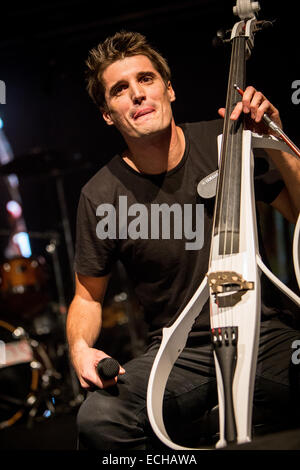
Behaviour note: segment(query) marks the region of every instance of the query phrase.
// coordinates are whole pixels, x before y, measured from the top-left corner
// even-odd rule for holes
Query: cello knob
[[[256,12],[260,11],[260,6],[258,1],[244,0],[237,0],[237,4],[233,7],[233,11],[234,15],[238,16],[241,20],[254,17]]]

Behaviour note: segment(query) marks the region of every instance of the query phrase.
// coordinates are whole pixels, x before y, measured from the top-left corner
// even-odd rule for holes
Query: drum
[[[122,292],[112,297],[107,296],[102,311],[102,324],[101,333],[95,345],[96,348],[103,350],[111,356],[119,360],[120,363],[125,363],[144,351],[145,341],[146,337],[144,333],[142,318],[142,312],[135,303],[133,298],[129,298],[127,292]]]
[[[36,258],[34,257],[26,258],[20,257],[7,260],[0,265],[0,292],[3,308],[10,314],[20,316],[24,318],[30,318],[41,312],[48,302],[48,298],[46,290],[47,280],[46,264],[43,257]]]
[[[123,304],[123,300],[128,299],[127,298],[115,301],[115,299],[110,302],[105,304],[102,310],[102,328],[109,329],[127,324],[128,322],[128,317],[126,312],[126,308]]]
[[[22,327],[16,327],[4,321],[0,320],[0,429],[7,427],[12,425],[22,418],[23,415],[30,411],[37,401],[43,381],[43,376],[48,370],[52,370],[52,365],[43,346],[36,341],[30,339]]]

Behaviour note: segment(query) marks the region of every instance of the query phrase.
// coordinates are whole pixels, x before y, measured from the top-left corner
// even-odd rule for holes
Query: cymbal
[[[32,176],[45,175],[54,176],[86,168],[90,168],[91,164],[85,160],[80,154],[68,155],[69,156],[63,155],[58,152],[39,150],[38,151],[17,157],[7,164],[0,166],[0,174],[4,175],[15,174],[25,176]]]

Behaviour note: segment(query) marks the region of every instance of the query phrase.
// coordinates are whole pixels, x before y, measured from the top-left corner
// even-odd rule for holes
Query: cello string
[[[236,138],[240,152],[239,154],[235,153],[234,181],[239,184],[233,184],[234,192],[233,197],[234,203],[231,232],[231,270],[232,272],[233,252],[237,252],[235,245],[238,241],[238,251],[239,253],[240,241],[240,215],[241,207],[240,203],[241,195],[241,165],[242,149],[241,128],[239,124],[234,124]],[[243,66],[245,58],[245,37],[239,36],[236,42],[237,46],[236,57],[236,77],[239,81],[244,79],[244,70],[241,69]],[[230,327],[235,323],[234,318],[234,308],[230,306]],[[230,305],[233,306],[233,298],[234,292],[231,293]],[[232,88],[232,107],[234,107],[234,92]],[[233,132],[232,134],[232,143],[233,141]]]
[[[230,158],[228,170],[227,181],[227,197],[226,226],[226,242],[225,247],[231,248],[227,252],[229,256],[227,264],[229,264],[226,270],[232,271],[233,238],[234,234],[234,220],[236,209],[236,202],[235,185],[233,184],[231,189],[231,183],[235,181],[234,174],[234,168],[232,167],[234,158],[233,144],[234,140],[234,133],[230,131]],[[232,80],[236,77],[238,69],[238,50],[239,52],[238,44],[236,39],[234,39],[233,44],[233,52],[234,68],[232,76],[230,77],[230,81],[229,86],[231,87]],[[226,326],[231,326],[232,322],[232,310],[230,307],[232,296],[232,294],[229,294],[230,298],[230,302],[228,307],[226,307]],[[233,106],[233,95],[231,89],[230,93],[229,98],[230,103],[229,114],[231,114]],[[230,193],[231,193],[233,204],[230,209]],[[230,127],[234,127],[234,123],[230,122]],[[229,215],[231,210],[231,218]]]
[[[228,198],[228,185],[230,174],[230,167],[232,159],[232,137],[229,131],[230,126],[230,122],[229,118],[231,105],[231,96],[230,83],[233,75],[235,71],[235,61],[232,59],[232,63],[228,86],[227,109],[227,145],[225,158],[224,165],[223,180],[222,195],[222,210],[221,217],[222,223],[221,230],[223,231],[222,236],[222,248],[223,268],[225,272],[227,269],[228,258],[226,256],[226,249],[228,242],[229,235],[228,224],[228,213],[229,209]],[[222,326],[228,326],[227,310],[228,310],[226,306],[221,306],[221,313],[222,311],[221,320]],[[233,53],[232,57],[234,57],[235,53],[235,40],[233,46]]]
[[[237,81],[238,70],[238,66],[241,62],[241,41],[234,39],[233,44],[232,58],[230,66],[229,83],[227,94],[227,101],[226,105],[227,111],[225,118],[224,134],[226,135],[226,140],[223,135],[222,159],[221,163],[222,173],[220,188],[220,193],[218,190],[218,215],[217,226],[219,237],[219,254],[224,261],[223,265],[227,265],[224,269],[228,268],[232,271],[232,256],[226,256],[226,250],[229,255],[233,254],[234,243],[235,239],[235,226],[239,227],[239,221],[237,221],[238,214],[237,193],[239,188],[236,184],[231,189],[231,182],[235,180],[234,175],[236,164],[241,162],[234,162],[233,144],[235,135],[228,130],[232,124],[229,119],[233,105],[233,92],[232,83]],[[221,319],[223,324],[233,324],[232,313],[232,309],[222,307],[222,312],[225,312],[225,318]],[[230,191],[233,202],[231,216],[229,219],[230,205]],[[228,319],[228,310],[230,314]],[[236,235],[239,236],[238,232]]]
[[[229,79],[227,94],[226,111],[225,120],[226,118],[224,129],[225,136],[223,135],[224,148],[222,150],[222,170],[221,193],[219,201],[219,218],[218,222],[219,244],[221,243],[221,252],[219,251],[220,256],[224,259],[223,265],[227,263],[226,254],[226,250],[229,234],[228,226],[229,196],[229,184],[230,170],[228,176],[228,158],[231,165],[232,157],[232,135],[229,131],[230,125],[230,112],[232,105],[232,89],[231,84],[233,77],[236,73],[236,61],[233,60],[236,54],[236,42],[234,39],[232,47],[233,48],[230,66]],[[228,325],[227,313],[227,309],[223,306],[219,312],[219,322],[224,326]],[[226,266],[224,266],[224,270],[226,270]],[[224,218],[224,212],[225,214],[225,221]]]
[[[238,198],[237,189],[238,189],[237,185],[238,184],[233,184],[233,208],[231,224],[231,247],[230,254],[231,254],[230,259],[230,271],[234,270],[232,265],[233,261],[233,257],[232,257],[234,249],[233,248],[234,242],[236,221],[235,219],[237,215],[237,196]],[[239,39],[236,39],[235,42],[236,47],[235,54],[236,59],[235,60],[236,67],[234,79],[238,76],[239,69],[238,65],[240,64],[240,52],[241,46],[240,48],[241,43]],[[231,133],[231,139],[232,143],[231,148],[233,153],[233,147],[234,134],[237,139],[237,131],[235,123],[231,125],[235,128],[235,133]],[[230,315],[230,326],[233,326],[233,311],[232,307],[229,307]],[[230,174],[230,181],[234,180],[235,183],[236,183],[236,175]],[[237,155],[235,153],[234,157],[232,154],[231,164],[235,156],[235,165],[239,162],[236,162]],[[230,297],[230,305],[232,305],[233,298],[233,294],[231,292]],[[232,109],[234,104],[233,101],[234,97],[232,91],[231,97]],[[234,170],[236,170],[236,166],[235,166]],[[232,171],[232,168],[229,170]],[[229,191],[229,184],[228,189]],[[229,194],[228,199],[229,201]]]
[[[233,256],[236,251],[236,237],[238,240],[240,235],[239,230],[240,220],[239,222],[240,212],[240,207],[238,207],[241,195],[239,193],[241,189],[240,180],[241,182],[241,155],[236,154],[236,144],[234,147],[234,139],[238,140],[239,148],[241,144],[240,137],[240,128],[237,129],[237,124],[233,122],[232,126],[235,132],[230,133],[231,140],[230,151],[230,158],[229,173],[227,181],[227,213],[226,222],[228,219],[228,214],[230,203],[230,192],[232,197],[233,203],[231,215],[229,219],[228,244],[230,243],[229,258],[230,271],[233,271]],[[234,52],[235,64],[234,77],[230,77],[235,79],[240,78],[241,72],[240,65],[244,63],[244,58],[245,40],[239,37],[234,42]],[[226,322],[226,325],[233,326],[234,320],[234,309],[229,306]],[[234,102],[233,89],[231,89],[230,102],[231,106],[230,113],[234,107]],[[229,305],[233,305],[233,297],[234,293],[230,293],[230,301]],[[239,184],[233,184],[231,189],[231,182],[239,182]]]
[[[216,200],[217,208],[216,206],[217,224],[217,229],[216,233],[218,237],[218,252],[219,256],[224,257],[224,249],[222,245],[224,240],[221,230],[223,229],[222,224],[222,220],[221,216],[223,212],[224,194],[224,170],[226,166],[226,160],[228,141],[227,143],[228,135],[228,112],[225,116],[225,122],[223,130],[223,135],[220,167],[219,174],[220,176],[218,186],[218,191]],[[216,326],[220,326],[220,317],[221,315],[219,307],[216,310],[216,318],[214,324],[216,323]],[[229,86],[227,90],[226,111],[228,108],[228,93],[230,89]],[[232,59],[230,63],[230,67],[229,76],[232,72]]]
[[[229,270],[232,271],[232,264],[233,244],[233,240],[234,220],[236,208],[235,207],[236,201],[235,188],[235,184],[233,184],[233,195],[232,193],[233,203],[231,220],[229,219],[231,223],[230,231],[231,235],[230,241],[230,259],[229,257],[230,263]],[[231,152],[230,165],[228,179],[228,183],[233,182],[232,169],[232,164],[234,156],[233,153],[233,147],[234,133],[232,132],[230,133],[231,139]],[[234,54],[235,64],[234,77],[231,77],[231,79],[236,77],[237,73],[237,66],[238,62],[237,51],[238,47],[237,46],[237,38],[234,41]],[[227,325],[231,327],[232,319],[232,311],[229,305],[228,310],[228,314]],[[233,98],[232,91],[231,89],[230,102],[230,115],[233,107]],[[229,189],[231,185],[229,183],[227,186],[228,193],[227,197],[228,203],[228,210],[229,208],[229,199],[230,195],[229,194],[230,190]],[[230,306],[232,299],[232,294],[230,294]],[[234,125],[231,121],[231,126],[234,127]]]

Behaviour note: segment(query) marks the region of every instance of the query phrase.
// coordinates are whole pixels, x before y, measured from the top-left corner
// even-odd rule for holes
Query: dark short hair
[[[118,60],[137,55],[143,55],[149,58],[155,68],[160,74],[164,82],[168,84],[171,78],[171,72],[166,60],[159,52],[149,45],[146,39],[142,34],[135,32],[120,31],[109,37],[105,41],[89,51],[89,55],[86,62],[87,68],[86,79],[87,77],[87,91],[94,102],[101,108],[105,108],[106,104],[105,99],[105,88],[103,82],[103,74],[106,68],[113,63]]]

